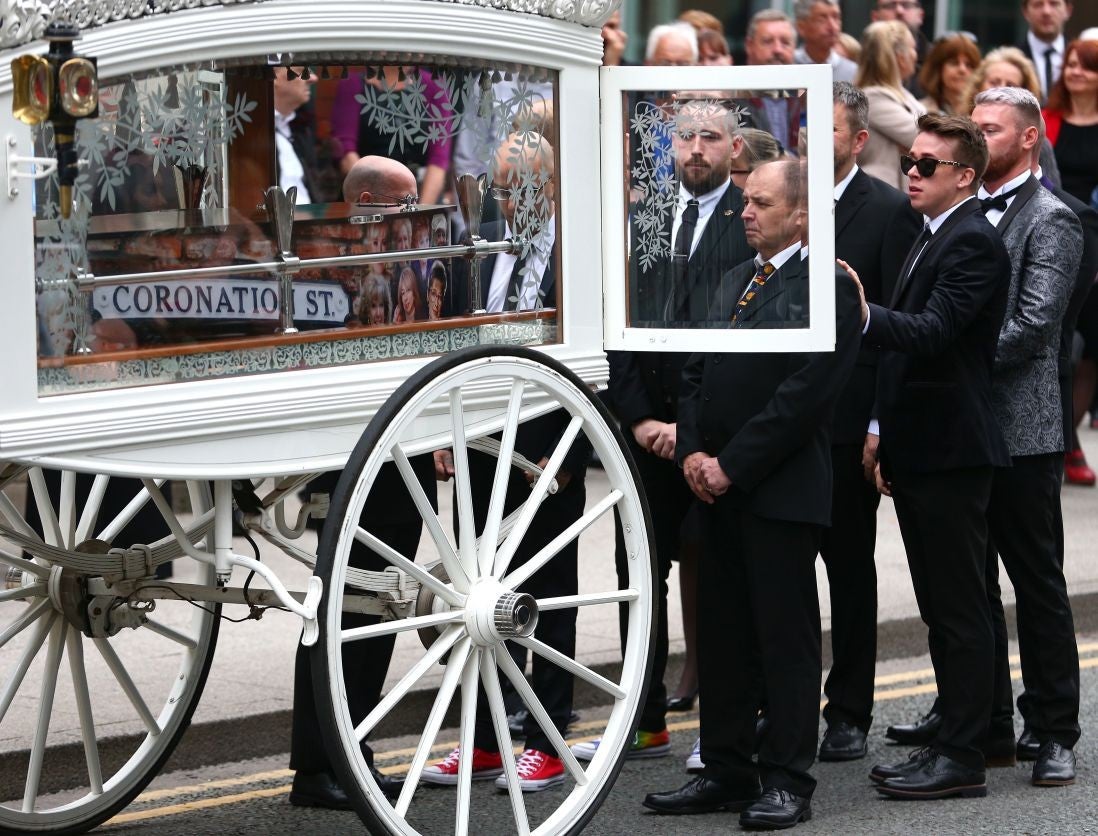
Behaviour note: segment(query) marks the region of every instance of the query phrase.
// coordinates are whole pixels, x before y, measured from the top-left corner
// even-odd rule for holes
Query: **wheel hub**
[[[470,636],[477,645],[486,646],[498,643],[507,639],[528,637],[534,633],[539,615],[536,601],[531,595],[510,590],[492,578],[485,578],[475,584],[467,599],[465,621]]]

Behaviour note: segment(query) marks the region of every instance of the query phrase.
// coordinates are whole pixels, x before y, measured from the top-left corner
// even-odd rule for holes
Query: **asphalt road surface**
[[[848,764],[817,764],[813,771],[820,783],[813,801],[813,821],[796,828],[798,833],[932,834],[1098,833],[1098,794],[1095,790],[1094,736],[1098,729],[1098,632],[1080,634],[1083,704],[1078,783],[1072,787],[1040,790],[1029,785],[1030,764],[989,771],[987,799],[908,802],[884,800],[873,791],[865,775],[873,762],[900,760],[909,750],[887,745],[882,732],[889,723],[910,720],[927,709],[934,687],[927,657],[883,659],[878,668],[877,701],[869,758]],[[290,780],[285,752],[266,757],[166,772],[135,803],[100,830],[107,833],[170,836],[189,834],[338,834],[365,831],[355,814],[299,809],[288,805]],[[697,712],[672,716],[673,752],[669,758],[627,762],[612,792],[584,833],[611,836],[657,834],[710,834],[739,831],[735,815],[730,813],[688,817],[662,817],[647,813],[639,804],[646,792],[676,788],[687,779],[682,763],[698,733]],[[514,832],[505,794],[494,791],[489,784],[474,787],[473,808],[479,836]],[[452,789],[420,788],[413,807],[420,820],[437,822],[439,833],[452,833]],[[399,772],[416,740],[411,735],[374,742],[380,767]],[[600,707],[585,708],[571,739],[585,739],[599,728]],[[438,752],[446,751],[456,738],[456,731],[440,734]],[[552,800],[553,789],[528,799],[533,807]]]

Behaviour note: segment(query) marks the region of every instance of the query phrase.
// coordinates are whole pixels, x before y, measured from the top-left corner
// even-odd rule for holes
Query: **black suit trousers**
[[[546,498],[536,514],[510,565],[512,569],[522,565],[583,514],[586,497],[584,473],[576,473],[565,488]],[[539,654],[533,653],[530,683],[535,694],[559,732],[564,735],[572,710],[573,676]],[[518,591],[527,592],[537,598],[572,595],[578,592],[578,541],[574,540],[558,553],[547,566],[532,576]],[[575,658],[576,608],[540,612],[534,637],[570,658]],[[479,535],[485,523],[497,458],[470,449],[469,458],[475,521]],[[479,690],[474,740],[475,747],[489,751],[499,751],[485,692]],[[504,510],[505,517],[530,496],[530,487],[521,473],[512,467]],[[532,715],[525,722],[526,747],[555,755],[555,749]]]
[[[994,671],[994,640],[985,571],[988,536],[987,515],[993,478],[992,466],[921,473],[892,469],[890,473],[893,498],[921,616],[929,629],[928,641],[939,692],[938,706],[944,721],[933,746],[937,751],[973,768],[983,768],[984,758],[979,746],[987,734],[990,721]]]
[[[396,636],[390,636],[345,643],[342,649],[342,662],[349,709],[354,723],[360,722],[378,703],[387,673]],[[316,712],[309,648],[299,645],[296,653],[290,768],[307,773],[331,772],[331,764],[322,739]],[[370,501],[363,515],[364,523],[373,534],[409,559],[415,560],[423,525],[420,520],[385,523],[367,520]],[[382,571],[391,564],[357,541],[352,546],[350,565],[372,571]],[[376,624],[381,617],[356,613],[345,613],[341,621],[345,629]],[[372,763],[372,751],[364,741],[363,751],[368,761]],[[394,464],[385,464],[383,468],[396,469]]]
[[[726,499],[719,499],[715,505],[700,505],[702,540],[698,585],[698,645],[701,700],[701,751],[705,776],[730,788],[751,786],[758,777],[764,787],[775,787],[810,798],[817,782],[808,772],[816,756],[821,672],[821,630],[814,564],[820,541],[820,525],[766,519],[736,507]],[[770,728],[760,745],[757,764],[752,761],[757,713],[765,695]]]
[[[657,613],[653,657],[647,694],[639,723],[639,730],[657,732],[665,729],[667,693],[664,678],[668,655],[667,583],[673,559],[678,556],[683,543],[683,523],[695,501],[681,471],[674,461],[663,459],[641,448],[626,429],[627,446],[636,463],[649,506],[653,530],[657,571]],[[619,584],[623,588],[628,586],[628,561],[620,522],[615,517],[615,559]],[[623,605],[619,620],[623,648],[626,642],[627,609]]]
[[[881,494],[865,479],[862,466],[862,444],[832,445],[833,492],[832,497],[832,526],[823,531],[820,553],[828,574],[831,604],[831,636],[833,663],[823,688],[827,701],[822,714],[829,725],[839,722],[851,723],[868,732],[872,720],[877,628],[877,590],[874,557],[876,533],[876,517]]]
[[[1013,709],[1005,616],[998,592],[998,568],[1000,556],[1015,589],[1018,636],[1024,692],[1017,702],[1026,726],[1043,741],[1051,739],[1070,749],[1080,736],[1079,717],[1080,685],[1078,653],[1072,613],[1063,571],[1060,483],[1063,465],[1062,453],[1015,457],[1011,468],[996,468],[989,511],[990,542],[987,554],[987,581],[995,634],[995,692],[992,722],[993,733],[1013,734]]]

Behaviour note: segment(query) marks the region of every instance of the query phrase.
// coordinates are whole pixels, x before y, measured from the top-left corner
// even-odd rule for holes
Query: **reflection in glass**
[[[797,102],[796,112],[801,115],[800,90],[775,95],[770,91],[713,92],[661,91],[625,94],[623,104],[628,117],[627,159],[628,265],[628,324],[632,327],[807,327],[807,297],[793,305],[758,305],[774,294],[785,296],[792,286],[785,281],[795,263],[776,273],[777,278],[764,293],[767,277],[756,283],[759,224],[767,234],[798,238],[807,230],[806,190],[798,188],[804,176],[795,153],[769,132],[764,101]],[[776,191],[770,189],[766,168],[755,179],[752,172],[777,161],[792,161],[792,169],[779,165],[770,173],[781,183]],[[749,316],[732,317],[746,297]],[[775,206],[783,207],[781,217],[772,213]],[[759,208],[767,210],[761,220],[755,216]],[[772,229],[774,220],[780,220],[783,229]]]

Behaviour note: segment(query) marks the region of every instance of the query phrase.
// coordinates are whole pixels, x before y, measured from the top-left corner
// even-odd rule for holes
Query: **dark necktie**
[[[980,199],[981,209],[985,214],[989,211],[994,210],[1002,212],[1006,211],[1008,207],[1008,199],[1016,194],[1020,189],[1021,185],[997,196]]]
[[[675,239],[672,257],[672,285],[668,300],[668,309],[665,313],[665,318],[671,320],[679,318],[679,312],[686,299],[686,275],[696,227],[699,215],[699,202],[690,198],[680,216],[680,226]]]
[[[922,232],[913,245],[903,269],[901,272],[901,279],[906,279],[913,270],[915,265],[923,250],[932,238],[932,233],[929,224],[925,224]]]
[[[1053,47],[1047,47],[1044,53],[1045,85],[1044,95],[1047,100],[1054,82],[1052,64],[1052,57],[1056,51]]]
[[[522,299],[523,293],[522,294],[525,277],[522,272],[526,265],[526,261],[521,255],[516,258],[508,283],[507,292],[504,301],[503,311],[514,311],[518,309]]]
[[[775,272],[775,268],[768,260],[758,269],[747,287],[731,317],[731,322],[736,322],[740,313],[746,308],[751,301],[762,288],[770,277]]]

